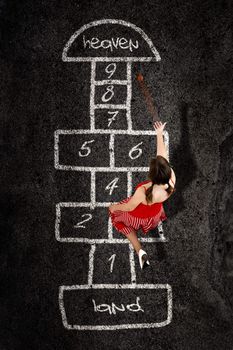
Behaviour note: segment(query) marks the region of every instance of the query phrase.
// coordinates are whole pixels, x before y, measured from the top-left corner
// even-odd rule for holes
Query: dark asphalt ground
[[[230,0],[214,1],[90,1],[0,1],[1,28],[1,159],[1,256],[1,275],[0,350],[7,350],[87,350],[92,349],[233,350],[233,243],[232,198],[233,188],[232,55],[232,26],[233,4]],[[106,331],[82,331],[68,330],[63,327],[58,302],[58,289],[60,285],[87,284],[89,244],[59,243],[55,237],[55,205],[60,202],[85,202],[90,200],[90,173],[56,170],[54,166],[54,131],[60,129],[89,129],[90,63],[64,63],[60,56],[69,37],[84,24],[104,18],[123,19],[143,29],[153,42],[161,57],[161,62],[137,63],[132,64],[132,92],[131,109],[134,130],[152,130],[152,119],[146,108],[144,99],[135,77],[140,68],[153,99],[157,104],[161,120],[166,121],[170,142],[170,159],[177,176],[176,192],[164,206],[168,219],[164,224],[164,231],[168,241],[143,245],[149,254],[152,267],[142,273],[136,260],[137,283],[169,283],[173,292],[173,317],[170,324],[162,328]],[[127,245],[119,244],[114,246],[106,244],[96,248],[96,267],[93,278],[93,283],[129,283],[130,276]],[[163,294],[145,291],[141,297],[146,306],[147,322],[165,318]],[[102,322],[101,315],[94,321],[83,294],[73,298],[69,306],[73,323],[79,315],[78,302],[82,304],[82,317],[84,322]],[[86,237],[101,238],[107,233],[107,211],[101,208],[93,228],[86,232]],[[124,291],[114,295],[106,291],[102,294],[90,294],[106,303],[114,298],[117,302],[134,303],[138,292],[133,290],[132,298]],[[128,148],[139,142],[120,135],[116,141],[117,161],[120,165],[126,158]],[[89,160],[97,167],[106,162],[106,138],[99,139],[96,154]],[[97,179],[98,201],[104,200],[103,184],[111,179],[110,174],[99,174]],[[120,173],[122,185],[109,202],[127,197],[125,173]],[[63,161],[72,162],[77,151],[75,139],[61,156]],[[128,323],[133,315],[125,313],[112,318],[106,315],[106,321]],[[110,275],[105,262],[112,254],[116,254],[117,269]],[[155,151],[153,139],[149,140],[143,161],[146,165]],[[133,175],[133,185],[146,178],[146,174],[141,172]],[[104,128],[100,111],[96,118],[98,127]],[[64,225],[68,231],[72,216],[67,215]],[[123,88],[118,91],[119,102],[125,95]],[[125,75],[125,64],[121,64],[119,74]],[[123,112],[122,123],[117,127],[126,128]],[[115,34],[124,36],[126,32],[118,30]],[[121,238],[120,233],[114,232],[114,237]],[[101,98],[101,88],[95,98]]]

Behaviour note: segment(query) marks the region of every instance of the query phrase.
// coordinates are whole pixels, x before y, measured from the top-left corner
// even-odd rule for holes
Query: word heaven
[[[99,48],[106,49],[110,49],[111,53],[114,50],[122,49],[124,50],[128,50],[128,48],[131,52],[135,49],[138,49],[139,45],[138,41],[136,39],[134,43],[132,39],[127,39],[123,37],[119,38],[120,37],[114,38],[101,40],[96,37],[94,37],[89,40],[86,39],[84,35],[83,36],[83,43],[85,50],[86,48],[93,49],[101,49]]]

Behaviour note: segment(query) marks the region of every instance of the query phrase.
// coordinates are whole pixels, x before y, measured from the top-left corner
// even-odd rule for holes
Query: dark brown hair
[[[167,159],[162,156],[159,155],[155,157],[157,158],[152,158],[150,162],[150,167],[148,175],[149,180],[152,181],[152,185],[146,190],[146,198],[147,202],[151,202],[152,200],[152,195],[153,185],[156,184],[160,185],[161,184],[168,184],[168,188],[166,190],[170,196],[175,190],[170,184],[169,181],[170,180],[172,171],[171,172],[171,167]]]

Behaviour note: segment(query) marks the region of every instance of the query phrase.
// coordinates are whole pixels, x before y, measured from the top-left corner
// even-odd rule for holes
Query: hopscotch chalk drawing
[[[168,325],[172,318],[172,287],[168,284],[153,284],[137,283],[134,251],[128,240],[119,234],[115,238],[110,219],[107,213],[107,208],[112,202],[111,197],[118,188],[124,185],[127,196],[131,196],[133,188],[133,174],[140,173],[147,173],[149,169],[143,162],[143,152],[150,152],[149,143],[155,139],[155,130],[134,130],[131,115],[132,84],[131,67],[133,62],[156,62],[160,60],[160,55],[144,31],[133,24],[121,20],[111,19],[103,19],[85,25],[72,35],[63,50],[62,58],[63,62],[90,62],[91,67],[90,92],[90,128],[81,130],[56,130],[54,134],[55,169],[62,171],[72,171],[85,172],[90,178],[90,202],[61,202],[56,204],[55,238],[58,242],[90,244],[87,284],[63,285],[59,287],[59,306],[64,327],[69,330],[107,330],[162,327]],[[97,248],[107,244],[121,244],[129,248],[128,253],[129,279],[128,283],[94,283],[95,266]],[[94,233],[99,230],[98,216],[106,217],[106,234],[101,237],[89,237],[89,232]],[[96,189],[101,187],[96,185],[103,173],[108,178],[104,189],[107,201],[101,200]],[[158,227],[161,237],[155,237],[139,238],[143,242],[152,243],[166,240],[163,235],[162,222]],[[114,276],[114,267],[118,258],[116,254],[110,254],[107,260],[111,276]],[[126,154],[118,158],[116,149],[127,138]],[[169,137],[168,132],[164,131],[164,140],[169,154]],[[77,221],[73,225],[67,218],[72,211]],[[118,100],[115,95],[125,93],[124,102]],[[71,224],[65,235],[65,218]],[[66,148],[70,150],[68,160],[63,156]],[[101,161],[98,155],[101,151]],[[146,304],[149,299],[151,304]],[[73,146],[68,147],[69,143]]]

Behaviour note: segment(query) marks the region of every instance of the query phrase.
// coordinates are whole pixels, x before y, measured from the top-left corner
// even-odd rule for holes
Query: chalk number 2
[[[88,214],[84,214],[80,217],[84,218],[82,217],[86,217],[85,219],[77,223],[74,227],[77,228],[86,228],[86,226],[82,224],[84,224],[84,222],[90,221],[92,219],[92,215],[87,213]]]

